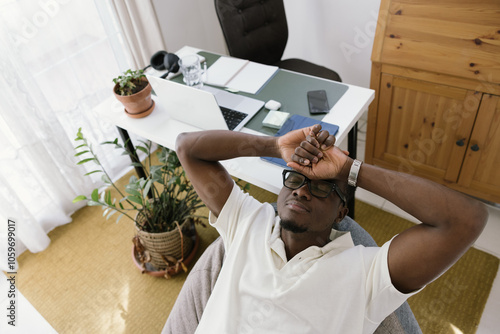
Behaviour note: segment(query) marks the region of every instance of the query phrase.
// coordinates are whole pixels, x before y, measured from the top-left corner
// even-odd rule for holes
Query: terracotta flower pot
[[[147,86],[141,91],[131,95],[127,96],[123,96],[116,93],[116,91],[118,84],[114,85],[113,92],[116,98],[124,105],[126,114],[130,117],[135,118],[141,118],[149,115],[153,111],[155,104],[151,97],[151,93],[152,89],[148,81]],[[147,82],[146,78],[141,79]]]

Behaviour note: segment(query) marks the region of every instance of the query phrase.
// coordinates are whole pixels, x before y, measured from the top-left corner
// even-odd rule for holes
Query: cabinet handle
[[[466,145],[465,144],[464,139],[465,141],[464,137],[463,139],[458,139],[460,140],[456,141],[456,145],[461,147],[462,146]]]
[[[479,146],[477,144],[473,144],[475,145],[471,146],[471,150],[475,152],[479,150]]]

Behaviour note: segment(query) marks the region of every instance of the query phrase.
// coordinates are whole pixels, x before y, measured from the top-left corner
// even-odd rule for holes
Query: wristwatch
[[[355,159],[353,162],[352,166],[351,166],[348,178],[348,185],[355,187],[356,187],[357,183],[358,174],[362,163],[362,161]]]

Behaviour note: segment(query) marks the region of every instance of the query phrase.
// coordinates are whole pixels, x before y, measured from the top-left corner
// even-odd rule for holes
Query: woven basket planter
[[[168,264],[164,261],[170,258],[174,258],[177,260],[185,259],[190,253],[193,247],[193,241],[189,234],[190,224],[193,224],[189,219],[180,225],[182,232],[182,237],[178,228],[168,232],[156,233],[151,233],[138,230],[137,234],[141,243],[149,253],[151,260],[150,262],[156,269],[161,270],[167,268]]]

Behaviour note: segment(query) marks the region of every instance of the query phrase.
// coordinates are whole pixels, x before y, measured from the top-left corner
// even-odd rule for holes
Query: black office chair
[[[288,29],[283,0],[215,0],[215,7],[228,49],[231,56],[269,65],[274,65],[285,69],[341,82],[340,77],[334,70],[299,59],[291,59],[281,60],[288,38]]]

